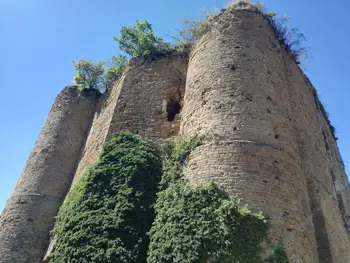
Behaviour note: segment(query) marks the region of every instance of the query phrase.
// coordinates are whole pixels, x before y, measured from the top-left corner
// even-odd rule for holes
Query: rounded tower
[[[195,149],[192,153],[185,171],[185,176],[193,185],[213,181],[223,186],[229,195],[239,199],[253,207],[262,210],[270,217],[270,238],[276,243],[283,239],[290,262],[317,263],[317,253],[306,182],[300,163],[294,129],[294,122],[291,118],[291,107],[284,69],[282,48],[276,39],[274,31],[265,16],[253,6],[249,5],[241,9],[228,8],[211,20],[211,30],[198,41],[190,56],[181,126],[181,133],[187,136],[199,135],[204,137],[203,144]]]
[[[38,263],[42,261],[49,242],[49,233],[53,227],[54,219],[71,183],[80,149],[85,141],[95,108],[95,98],[94,94],[84,97],[80,96],[76,88],[66,87],[57,97],[54,103],[22,173],[13,192],[0,216],[0,263]]]

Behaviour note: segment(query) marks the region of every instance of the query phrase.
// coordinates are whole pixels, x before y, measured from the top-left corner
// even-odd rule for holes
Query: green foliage
[[[200,145],[201,141],[200,137],[193,137],[190,139],[181,136],[175,138],[175,140],[169,144],[165,144],[163,147],[163,172],[161,182],[160,184],[162,188],[166,187],[171,183],[176,181],[181,180],[183,173],[183,168],[189,155],[193,149]]]
[[[279,42],[295,60],[298,64],[307,57],[307,53],[308,49],[303,45],[306,40],[306,38],[304,34],[300,32],[298,28],[290,28],[286,25],[289,20],[289,16],[277,17],[277,13],[273,12],[269,12],[265,10],[261,3],[253,5],[256,7],[256,11],[262,13],[272,27],[274,31],[276,37]]]
[[[185,46],[189,44],[193,44],[209,31],[210,31],[210,25],[209,21],[217,12],[215,9],[211,12],[204,10],[203,9],[205,16],[204,20],[200,19],[194,20],[190,19],[186,19],[184,22],[183,28],[182,29],[178,29],[178,37],[176,37],[177,42],[175,46]]]
[[[76,74],[74,78],[74,82],[79,86],[81,90],[86,89],[101,90],[99,89],[103,86],[104,76],[104,62],[100,61],[96,63],[89,61],[84,58],[80,59],[82,60],[77,61],[73,61],[73,66],[74,66],[76,70]]]
[[[116,55],[118,56],[113,56],[111,59],[110,67],[108,68],[107,68],[104,79],[104,84],[106,88],[108,88],[112,86],[114,82],[120,78],[124,70],[128,64],[128,60],[126,56],[124,55]]]
[[[164,190],[159,193],[155,207],[156,213],[156,218],[149,233],[150,241],[147,263],[171,263],[175,262],[188,263],[216,262],[223,263],[289,263],[282,245],[275,248],[274,254],[264,260],[260,258],[262,250],[260,245],[262,241],[267,240],[268,223],[266,218],[260,213],[255,213],[228,197],[222,188],[213,183],[195,187],[187,185],[182,176],[183,167],[191,151],[200,144],[201,140],[197,138],[187,139],[180,137],[167,147],[163,147],[163,174],[161,184]]]
[[[277,18],[276,13],[267,13],[266,17],[274,29],[275,34],[278,40],[281,44],[285,46],[298,63],[306,57],[307,49],[302,45],[306,39],[304,34],[300,32],[298,28],[289,28],[286,24],[289,19],[288,15],[281,18]]]
[[[283,242],[281,242],[275,246],[274,247],[274,253],[263,260],[263,263],[287,263],[289,262],[285,252],[284,246]]]
[[[232,1],[232,3],[231,3],[226,7],[229,9],[233,9],[241,7],[244,7],[248,5],[254,7],[257,5],[261,6],[260,5],[259,3],[255,5],[250,2],[252,1],[246,0],[238,0],[236,1]]]
[[[231,4],[226,8],[233,9],[241,7],[250,6],[253,11],[260,13],[264,16],[272,27],[274,31],[276,37],[280,44],[285,47],[289,54],[295,59],[297,63],[300,63],[303,59],[307,58],[307,53],[308,49],[303,45],[306,40],[306,38],[304,34],[300,32],[298,28],[290,28],[286,25],[290,18],[288,16],[278,17],[275,12],[270,12],[266,11],[261,3],[252,4],[249,0],[240,0]]]
[[[163,263],[172,262],[193,263],[210,262],[231,263],[235,262],[244,263],[289,263],[283,248],[279,247],[274,254],[264,260],[260,258],[261,248],[260,243],[267,239],[268,229],[267,219],[260,213],[255,213],[229,198],[221,188],[214,184],[206,184],[195,187],[188,186],[182,183],[173,183],[165,190],[159,193],[155,208],[157,216],[150,231],[151,240],[148,253],[147,263]]]
[[[88,171],[80,181],[74,186],[59,212],[53,233],[56,242],[49,260],[50,263],[84,263],[145,262],[149,239],[146,233],[150,228],[154,217],[154,212],[152,207],[156,197],[156,193],[161,173],[161,161],[156,151],[148,144],[144,142],[137,136],[124,132],[113,138],[104,145],[102,153],[97,164]]]
[[[223,190],[213,184],[192,187],[181,184],[173,184],[168,188],[159,194],[155,208],[157,215],[154,223],[150,231],[150,235],[151,239],[147,263],[163,263],[172,262],[195,263],[206,262],[213,259],[217,262],[255,262],[258,258],[258,254],[260,241],[267,237],[267,226],[263,217],[240,209],[237,204],[226,195]]]
[[[151,25],[149,22],[137,20],[136,22],[136,26],[122,27],[120,33],[120,37],[114,37],[114,40],[118,42],[119,48],[125,52],[129,55],[135,57],[150,57],[148,56],[156,57],[167,53],[170,47],[170,43],[165,43],[162,38],[156,37]]]

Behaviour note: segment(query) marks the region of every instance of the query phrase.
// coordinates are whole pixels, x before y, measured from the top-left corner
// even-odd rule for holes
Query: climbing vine
[[[182,180],[183,168],[190,153],[194,149],[201,144],[201,137],[192,137],[190,140],[182,136],[178,136],[171,142],[163,144],[160,148],[162,153],[163,159],[163,170],[161,182],[160,184],[162,189],[165,189],[171,183],[178,182],[176,181]]]
[[[260,245],[262,241],[266,241],[268,236],[268,219],[261,213],[256,213],[232,199],[225,193],[223,189],[214,183],[191,186],[186,183],[182,176],[182,169],[191,151],[202,142],[197,137],[190,140],[179,138],[165,150],[165,157],[163,163],[162,191],[158,195],[155,207],[156,217],[149,234],[150,240],[147,263],[171,263],[175,262],[188,263],[216,262],[225,263],[233,262],[246,263],[289,263],[282,245],[277,247],[272,255],[265,259],[261,258],[262,249]]]
[[[161,162],[158,154],[150,145],[142,141],[135,135],[123,132],[105,144],[101,155],[96,165],[90,169],[74,187],[61,208],[53,231],[55,243],[53,250],[49,258],[49,263],[81,263],[85,262],[104,263],[121,262],[125,263],[138,262],[146,262],[146,256],[149,239],[146,234],[150,227],[154,218],[154,212],[152,206],[155,201],[157,189],[161,174]]]

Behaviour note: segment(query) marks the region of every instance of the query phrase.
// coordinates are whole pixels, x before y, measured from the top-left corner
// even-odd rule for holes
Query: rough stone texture
[[[168,121],[167,116],[167,105],[174,100],[179,100],[182,107],[182,99],[184,92],[188,62],[188,51],[182,52],[173,52],[167,56],[153,61],[145,61],[133,59],[125,70],[120,80],[116,82],[110,92],[99,104],[92,123],[87,140],[79,156],[78,164],[72,185],[74,185],[83,175],[87,168],[94,164],[98,159],[101,152],[103,143],[114,134],[123,130],[128,130],[137,133],[146,138],[155,141],[169,138],[178,134],[180,125],[180,114],[177,114],[173,121]],[[54,240],[51,240],[45,258],[49,256],[54,244]]]
[[[118,100],[120,91],[120,84],[123,80],[124,77],[122,77],[120,82],[117,82],[115,84],[108,94],[98,103],[91,127],[85,144],[80,154],[77,168],[74,177],[73,184],[82,176],[85,170],[96,162],[100,154],[101,148],[103,143],[105,142],[110,125],[114,110]]]
[[[116,105],[109,132],[108,137],[122,130],[128,130],[139,134],[144,137],[155,140],[160,139],[165,139],[178,134],[180,123],[180,118],[178,115],[173,121],[169,122],[167,118],[167,106],[176,93],[183,95],[185,86],[188,61],[188,55],[186,51],[179,53],[175,53],[169,56],[161,58],[151,62],[143,61],[136,61],[127,71],[121,85],[121,90],[117,105]]]
[[[159,58],[154,61],[148,61],[132,60],[120,80],[116,82],[109,95],[98,107],[88,138],[80,158],[79,164],[75,175],[74,182],[80,178],[88,167],[97,161],[103,143],[114,134],[123,130],[128,130],[139,134],[142,136],[152,140],[165,139],[178,134],[180,125],[180,115],[179,113],[173,121],[167,121],[167,109],[168,99],[173,97],[174,93],[179,92],[183,97],[185,85],[188,61],[188,53],[185,51],[180,53],[175,52],[165,57]]]
[[[269,215],[271,219],[270,237],[277,243],[283,237],[290,261],[295,260],[299,263],[350,263],[350,188],[338,147],[314,94],[312,85],[295,62],[279,44],[271,27],[261,14],[242,5],[240,10],[225,10],[213,19],[211,31],[201,38],[192,51],[189,59],[187,51],[172,53],[153,61],[132,60],[121,78],[106,97],[100,100],[95,110],[96,103],[93,99],[77,97],[75,89],[66,89],[58,96],[13,193],[0,217],[0,263],[40,263],[48,246],[49,232],[53,226],[54,218],[70,186],[74,172],[73,184],[83,175],[86,168],[95,163],[105,141],[118,132],[128,130],[154,141],[160,141],[176,135],[180,132],[187,136],[204,135],[204,142],[190,156],[185,175],[192,184],[214,181],[222,185],[231,196],[238,198]]]
[[[78,91],[74,88],[65,88],[57,97],[48,116],[19,180],[0,217],[0,263],[37,263],[42,261],[49,242],[49,232],[53,227],[54,219],[71,183],[76,165],[78,154],[86,138],[88,129],[95,109],[95,99],[94,94],[86,98],[78,96]]]
[[[286,56],[285,57],[284,69],[287,79],[288,90],[293,111],[293,119],[295,122],[295,130],[298,146],[298,152],[301,160],[301,164],[304,175],[307,180],[312,214],[311,220],[313,221],[317,241],[318,255],[320,263],[330,263],[335,262],[344,263],[348,263],[350,259],[349,246],[350,248],[349,235],[347,232],[347,223],[350,213],[350,198],[348,181],[340,155],[335,141],[332,135],[328,125],[318,104],[316,104],[310,81],[304,75],[294,61]]]
[[[286,81],[286,76],[283,69],[284,62],[279,45],[270,26],[261,14],[246,10],[237,11],[226,10],[213,20],[212,30],[198,42],[190,57],[181,130],[186,135],[201,135],[205,137],[204,143],[191,154],[185,174],[191,183],[196,184],[212,181],[222,184],[230,195],[237,198],[242,198],[244,202],[262,210],[271,217],[270,238],[277,243],[283,237],[289,259],[305,263],[317,262],[316,238],[314,234],[306,181],[301,164],[295,132],[295,123]]]

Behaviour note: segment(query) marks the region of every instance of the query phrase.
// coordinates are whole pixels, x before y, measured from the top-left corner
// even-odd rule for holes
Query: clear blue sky
[[[143,19],[151,22],[156,33],[166,39],[177,32],[173,29],[181,27],[184,18],[195,18],[205,6],[209,10],[214,7],[222,8],[231,0],[179,0],[175,1],[161,0],[118,0],[62,0],[58,1],[38,0],[1,0],[0,5],[0,83],[2,98],[0,105],[0,212],[9,197],[22,170],[56,96],[65,85],[70,84],[74,74],[71,60],[78,60],[82,57],[93,60],[105,60],[118,52],[117,46],[111,37],[119,34],[121,26],[134,24],[137,19]],[[307,45],[312,47],[310,53],[311,57],[306,62],[307,74],[319,92],[321,99],[330,113],[331,120],[335,127],[342,156],[346,165],[350,167],[350,141],[347,137],[350,133],[349,115],[350,111],[350,89],[349,85],[350,67],[350,22],[349,18],[350,2],[346,0],[321,1],[311,0],[297,0],[291,1],[267,0],[263,2],[267,8],[280,14],[287,14],[291,17],[290,26],[298,26],[308,39]]]

